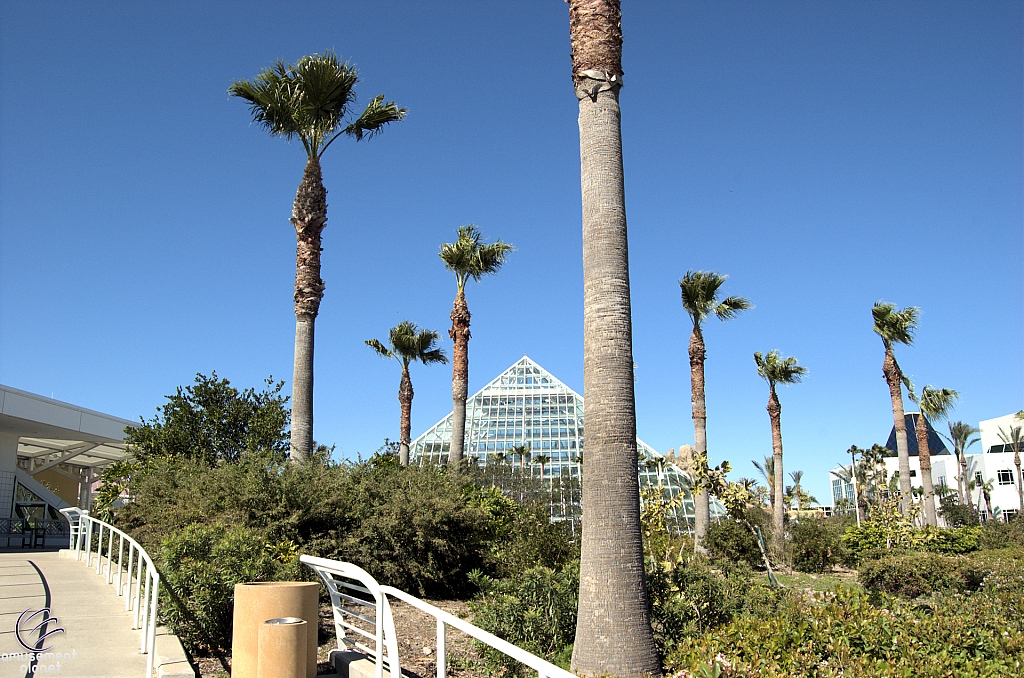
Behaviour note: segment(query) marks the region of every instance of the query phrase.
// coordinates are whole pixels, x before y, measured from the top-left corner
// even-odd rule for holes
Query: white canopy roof
[[[18,456],[33,459],[33,474],[60,464],[84,467],[101,468],[127,457],[124,433],[125,427],[136,427],[140,424],[0,384],[0,432],[19,435]]]

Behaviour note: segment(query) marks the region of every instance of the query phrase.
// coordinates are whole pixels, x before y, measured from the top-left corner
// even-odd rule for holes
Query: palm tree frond
[[[800,383],[808,371],[806,367],[799,366],[796,357],[783,357],[774,349],[767,354],[763,354],[759,352],[754,352],[754,360],[757,367],[758,374],[771,385]]]
[[[407,113],[407,109],[398,107],[393,101],[384,102],[384,95],[380,94],[373,98],[359,117],[344,129],[343,133],[353,137],[358,141],[365,139],[369,140],[383,131],[384,127],[392,122],[401,121]]]
[[[895,304],[881,301],[876,301],[872,309],[873,323],[873,329],[882,339],[887,348],[896,343],[911,345],[920,315],[920,308],[911,306],[898,311]]]
[[[439,255],[447,269],[456,274],[458,289],[462,290],[470,277],[478,281],[485,275],[497,273],[514,247],[499,240],[490,244],[483,243],[481,234],[478,228],[471,223],[459,227],[457,240],[453,243],[441,243]]]
[[[924,416],[929,419],[938,419],[946,417],[951,410],[955,407],[956,403],[959,399],[959,395],[957,391],[950,389],[937,389],[930,386],[924,386],[917,401]]]
[[[736,317],[740,311],[747,310],[753,308],[753,304],[748,299],[737,296],[729,296],[714,308],[714,314],[722,321],[730,320]]]
[[[392,353],[383,343],[376,339],[365,340],[365,344],[373,349],[382,357],[389,359],[394,357]]]

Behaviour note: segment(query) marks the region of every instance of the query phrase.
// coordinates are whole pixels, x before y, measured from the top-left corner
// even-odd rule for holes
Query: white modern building
[[[126,427],[139,426],[133,422],[6,386],[0,385],[0,547],[20,544],[24,521],[50,532],[62,530],[66,523],[57,511],[68,506],[89,507],[93,489],[103,468],[127,457],[124,440]]]
[[[1005,444],[999,434],[1008,435],[1014,426],[1024,426],[1024,421],[1012,413],[1004,416],[979,422],[979,442],[970,447],[966,456],[969,480],[976,486],[971,491],[971,500],[984,520],[992,518],[988,511],[981,485],[991,481],[990,500],[994,517],[1005,521],[1018,514],[1019,506],[1012,446]],[[929,449],[931,453],[933,486],[937,489],[944,485],[955,490],[958,486],[959,467],[956,458],[929,423]],[[843,503],[853,505],[854,489],[849,477],[850,464],[843,464],[829,471],[834,506]],[[912,487],[922,488],[918,446],[915,430],[918,413],[906,413]],[[896,455],[895,432],[893,428],[886,444],[889,454],[884,460],[887,476],[890,480],[898,468],[898,459]]]
[[[521,463],[523,471],[546,482],[564,486],[559,480],[565,478],[578,479],[581,471],[580,457],[584,452],[584,398],[525,355],[467,400],[465,454],[483,467],[497,463],[512,464],[514,473]],[[662,487],[673,498],[681,493],[683,498],[678,517],[687,521],[694,516],[689,477],[670,459],[637,438],[640,486]],[[447,463],[452,427],[452,414],[449,414],[411,442],[410,456],[412,463]],[[579,512],[578,481],[575,492],[553,504],[553,519],[573,519]],[[530,454],[522,458],[507,458],[523,446],[529,446]],[[712,515],[724,515],[724,508],[716,500],[712,507]]]

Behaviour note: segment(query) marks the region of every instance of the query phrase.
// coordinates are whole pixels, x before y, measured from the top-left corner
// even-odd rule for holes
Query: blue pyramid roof
[[[919,456],[918,440],[915,432],[919,413],[905,413],[905,423],[907,430],[907,441],[910,456]],[[931,455],[947,455],[951,454],[926,417],[925,422],[928,433],[928,447]],[[894,425],[885,446],[892,453],[885,456],[892,457],[897,456],[896,434]]]

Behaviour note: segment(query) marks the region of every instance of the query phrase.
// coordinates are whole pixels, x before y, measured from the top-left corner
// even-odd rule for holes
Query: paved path
[[[124,611],[124,598],[116,596],[115,586],[106,584],[106,576],[95,574],[95,567],[87,567],[83,561],[59,557],[57,552],[16,551],[0,553],[0,678],[32,678],[31,667],[22,654],[26,652],[19,643],[15,628],[19,616],[27,609],[37,610],[48,606],[56,620],[48,628],[62,627],[66,632],[53,634],[44,643],[55,656],[40,658],[34,676],[66,676],[73,678],[144,678],[147,657],[140,653],[140,631],[132,629],[133,617]],[[29,625],[24,623],[22,628],[30,628],[38,623],[40,616]]]

